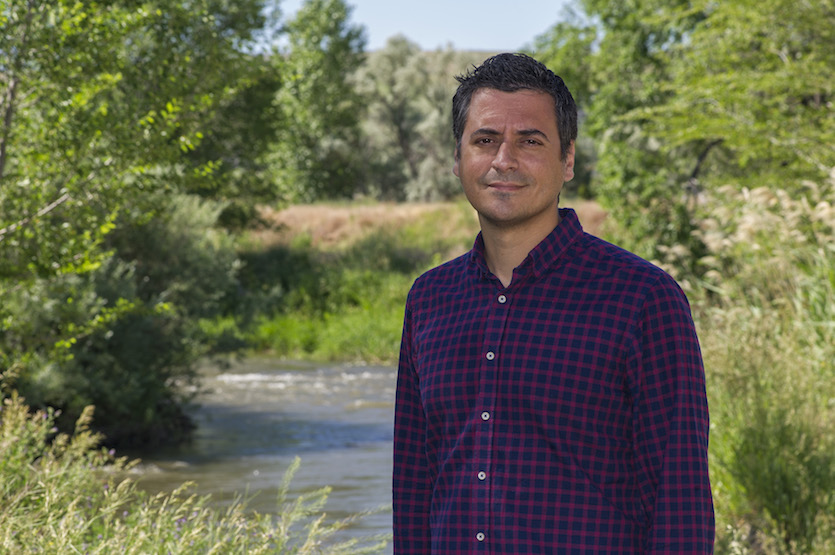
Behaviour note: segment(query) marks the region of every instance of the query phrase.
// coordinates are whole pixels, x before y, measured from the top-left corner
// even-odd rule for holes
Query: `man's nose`
[[[517,167],[516,153],[511,144],[507,142],[502,142],[500,144],[493,161],[493,166],[497,171],[504,172],[516,169]]]

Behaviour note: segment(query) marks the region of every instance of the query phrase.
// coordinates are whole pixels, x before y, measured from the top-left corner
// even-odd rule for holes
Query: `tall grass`
[[[702,310],[698,323],[707,367],[711,421],[711,466],[720,544],[727,548],[741,537],[747,538],[747,549],[735,548],[736,553],[835,553],[835,430],[835,391],[832,366],[835,348],[813,340],[816,330],[793,305],[778,308],[735,307]]]
[[[690,290],[705,360],[711,416],[711,470],[717,516],[717,553],[835,553],[835,208],[832,203],[835,176],[824,185],[806,183],[806,194],[795,199],[780,190],[761,188],[753,190],[723,189],[705,201],[700,237],[710,253],[699,262],[704,272],[699,276],[679,276]]]
[[[291,499],[288,494],[289,484],[299,464],[298,459],[287,471],[277,499],[277,514],[260,514],[248,509],[243,499],[222,510],[214,509],[210,497],[190,494],[188,483],[171,494],[149,495],[139,490],[132,480],[119,478],[132,463],[98,448],[100,437],[89,431],[92,409],[85,410],[78,422],[75,433],[55,435],[53,411],[34,412],[13,392],[4,402],[0,414],[0,552],[9,553],[191,554],[196,553],[241,554],[276,553],[378,553],[384,549],[387,539],[383,537],[358,538],[337,542],[333,534],[363,515],[325,525],[323,510],[330,489],[324,488]]]

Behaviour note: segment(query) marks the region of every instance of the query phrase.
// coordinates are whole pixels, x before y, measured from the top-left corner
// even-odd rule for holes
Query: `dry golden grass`
[[[266,223],[266,227],[256,234],[263,243],[285,243],[300,235],[309,236],[313,246],[325,248],[352,242],[379,228],[398,228],[423,217],[433,215],[451,234],[455,231],[468,230],[474,235],[479,228],[475,211],[462,209],[459,202],[436,203],[313,204],[307,205],[294,205],[279,211],[266,208],[262,210],[261,217]],[[575,209],[585,230],[593,234],[598,232],[607,214],[596,202],[579,200],[575,202],[568,202],[564,205]]]

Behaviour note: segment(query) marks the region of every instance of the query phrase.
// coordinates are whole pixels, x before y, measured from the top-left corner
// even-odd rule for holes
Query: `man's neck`
[[[485,247],[485,256],[488,267],[493,274],[500,280],[504,287],[508,287],[512,280],[514,269],[522,263],[530,252],[546,237],[551,233],[560,220],[558,213],[555,223],[546,227],[532,229],[521,227],[497,227],[485,221],[481,221],[482,236]]]

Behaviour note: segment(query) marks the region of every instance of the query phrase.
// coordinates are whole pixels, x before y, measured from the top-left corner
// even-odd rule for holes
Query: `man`
[[[688,304],[674,280],[647,261],[583,232],[574,211],[557,207],[560,190],[573,176],[577,115],[574,101],[562,80],[540,63],[525,55],[501,54],[462,77],[453,101],[453,131],[457,143],[453,170],[479,217],[481,229],[472,251],[418,277],[408,297],[397,381],[393,485],[394,537],[395,553],[711,553],[715,524],[707,463],[708,416],[702,360]]]

